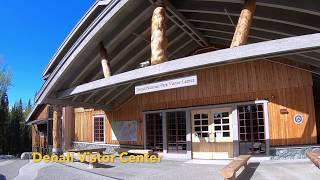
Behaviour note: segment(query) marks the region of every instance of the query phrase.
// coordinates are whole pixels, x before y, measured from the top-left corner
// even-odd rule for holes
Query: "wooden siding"
[[[171,79],[175,77],[179,77],[197,74],[198,78],[198,86],[193,86],[156,92],[134,96],[125,103],[113,111],[109,113],[107,117],[108,121],[113,120],[139,120],[139,135],[143,136],[143,111],[174,108],[208,105],[265,99],[269,100],[270,137],[271,145],[310,144],[316,143],[316,136],[315,117],[312,86],[313,85],[311,73],[294,68],[279,64],[263,60],[222,66],[200,70],[167,77],[162,79]],[[92,142],[92,112],[88,111],[84,113],[76,113],[76,137],[78,140]],[[302,114],[305,119],[304,124],[298,125],[293,123],[293,116],[297,113]],[[111,127],[109,123],[106,123],[107,139],[107,143],[117,143],[111,141]],[[286,109],[290,114],[280,114],[280,109]],[[131,142],[131,144],[143,145],[142,141]]]
[[[75,110],[75,138],[74,136],[75,141],[84,142],[92,142],[93,140],[93,134],[92,121],[93,109],[89,109],[77,108]]]
[[[32,120],[47,120],[49,117],[49,105],[44,105],[39,109],[41,110],[38,110],[36,114],[33,116]]]

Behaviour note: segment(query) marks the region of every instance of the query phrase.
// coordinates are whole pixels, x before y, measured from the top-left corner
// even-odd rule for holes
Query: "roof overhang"
[[[236,63],[260,59],[297,54],[305,52],[309,52],[320,49],[320,33],[317,34],[305,35],[263,42],[241,46],[233,48],[224,49],[206,53],[187,57],[155,65],[137,69],[116,75],[77,86],[57,93],[56,99],[62,99],[81,94],[87,93],[101,89],[108,88],[145,80],[152,78],[156,78],[182,72],[195,70],[202,68],[206,68],[219,65],[223,65],[229,63]]]
[[[47,122],[53,119],[51,118],[47,119],[41,120],[34,120],[30,122],[27,123],[27,125],[43,125],[49,123]]]
[[[58,63],[59,59],[60,58],[65,55],[66,52],[70,49],[72,45],[81,35],[90,24],[91,24],[92,20],[96,18],[101,12],[111,1],[112,0],[97,0],[89,9],[76,25],[65,39],[64,41],[53,56],[43,73],[43,78],[46,79],[50,76],[50,71],[52,71]]]
[[[136,69],[140,63],[149,59],[150,55],[150,18],[154,7],[153,0],[113,0],[109,1],[97,1],[67,38],[57,53],[49,64],[45,72],[46,80],[36,98],[35,106],[27,119],[28,120],[41,104],[47,103],[103,109],[113,109],[110,105],[125,93],[132,93],[130,86],[172,74],[231,63],[235,63],[263,58],[278,63],[284,63],[273,59],[268,58],[281,56],[286,58],[290,61],[289,65],[298,68],[309,71],[315,74],[320,74],[320,67],[319,34],[313,34],[320,31],[320,25],[318,21],[320,17],[320,2],[310,1],[293,1],[257,0],[257,9],[251,29],[249,40],[249,45],[230,49],[223,49],[208,53],[193,56],[189,56],[192,51],[207,44],[228,47],[232,38],[235,25],[244,0],[192,0],[167,2],[168,20],[167,28],[169,61],[159,65]],[[111,68],[115,75],[108,79],[104,79],[101,69],[96,45],[103,41],[110,55]],[[102,6],[102,11],[92,16],[92,12]],[[298,67],[296,63],[303,64],[307,67]],[[98,4],[102,2],[106,4]]]

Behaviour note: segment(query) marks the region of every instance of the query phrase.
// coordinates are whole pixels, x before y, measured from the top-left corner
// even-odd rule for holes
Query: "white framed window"
[[[103,115],[96,115],[98,116],[93,116],[93,142],[96,143],[105,143],[105,116]]]
[[[231,127],[230,129],[231,123],[230,119],[230,114],[229,112],[225,112],[221,111],[222,112],[213,112],[213,118],[214,132],[215,138],[221,138],[219,139],[226,138],[230,138],[231,136]]]

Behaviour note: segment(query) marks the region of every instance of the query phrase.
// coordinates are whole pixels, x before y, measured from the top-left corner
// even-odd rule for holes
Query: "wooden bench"
[[[107,149],[105,148],[90,148],[86,149],[71,149],[66,152],[77,153],[84,153],[88,152],[94,155],[94,154],[98,154],[103,155],[103,152]],[[89,162],[89,167],[90,169],[95,168],[98,162],[90,162],[89,159],[86,159],[87,162]]]
[[[319,168],[320,168],[320,152],[307,152],[306,155],[311,161],[312,162]]]
[[[117,153],[120,154],[124,152],[127,152],[129,156],[130,155],[142,155],[147,154],[152,155],[155,153],[151,150],[145,149],[132,149],[120,148],[115,151],[119,152]]]
[[[248,160],[249,160],[251,156],[249,155],[241,155],[235,158],[235,159],[222,169],[221,169],[219,173],[223,176],[225,180],[235,180],[236,172],[242,167],[246,168],[247,166]]]

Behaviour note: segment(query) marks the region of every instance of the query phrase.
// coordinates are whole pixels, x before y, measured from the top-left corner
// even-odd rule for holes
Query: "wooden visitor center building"
[[[37,95],[34,108],[26,120],[31,125],[34,151],[59,153],[72,148],[106,147],[109,152],[118,147],[153,150],[167,157],[203,159],[224,159],[246,154],[269,156],[276,156],[278,152],[297,152],[316,147],[320,140],[320,1],[276,0],[165,0],[101,0],[95,2],[67,37],[49,63],[43,74],[44,84]]]

